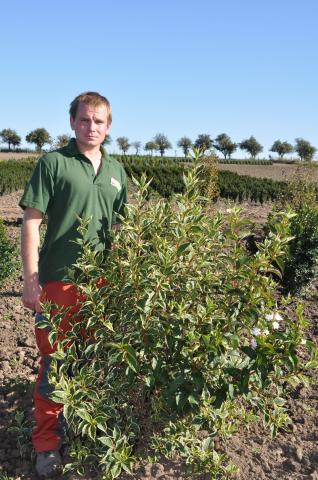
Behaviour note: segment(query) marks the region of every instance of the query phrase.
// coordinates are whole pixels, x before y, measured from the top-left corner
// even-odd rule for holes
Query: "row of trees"
[[[166,150],[172,149],[172,145],[166,136],[162,133],[158,133],[153,139],[145,144],[144,150],[150,152],[152,155],[154,151],[159,151],[161,156],[163,156]],[[136,148],[134,149],[137,156],[142,145],[141,142],[137,141],[130,143],[128,137],[122,136],[124,137],[118,137],[116,140],[118,146],[124,155],[125,155],[130,147]]]
[[[38,150],[42,150],[45,144],[54,145],[54,147],[59,148],[67,144],[72,136],[64,134],[57,136],[54,142],[48,131],[44,128],[38,128],[26,134],[25,140],[29,143],[35,144]],[[20,146],[22,139],[15,130],[8,128],[1,130],[0,133],[1,142],[7,144],[10,152],[11,147],[17,148],[16,147]]]
[[[222,153],[225,159],[230,159],[232,154],[239,148],[245,151],[254,159],[263,151],[263,146],[252,136],[237,143],[233,142],[231,138],[225,133],[221,133],[213,140],[209,134],[199,134],[197,138],[194,142],[188,137],[184,136],[178,140],[177,146],[183,150],[185,157],[187,157],[192,147],[200,148],[203,153],[209,150],[214,149]],[[294,146],[286,141],[276,140],[271,147],[270,151],[278,154],[281,159],[288,153],[296,152],[301,160],[311,160],[317,150],[310,142],[302,138],[296,138]],[[29,143],[35,144],[37,149],[41,151],[45,144],[54,145],[55,148],[60,148],[68,143],[70,136],[66,134],[59,135],[54,143],[46,128],[37,128],[26,135],[25,139]],[[152,154],[157,151],[163,156],[166,150],[172,149],[172,145],[167,136],[162,133],[157,133],[151,141],[146,142],[143,149]],[[21,144],[21,138],[14,129],[3,129],[0,133],[0,137],[3,143],[7,143],[10,151],[12,146],[15,148]],[[137,156],[143,144],[140,141],[130,142],[126,136],[121,136],[116,139],[117,144],[124,156],[130,148],[134,148]],[[108,144],[112,141],[110,136],[106,136],[104,144]]]
[[[193,146],[201,149],[204,153],[213,148],[222,153],[225,159],[230,159],[232,154],[239,148],[246,151],[254,160],[258,154],[262,152],[263,146],[252,136],[238,143],[233,142],[227,134],[222,133],[213,140],[209,134],[200,134],[193,143],[190,138],[184,136],[177,142],[177,146],[183,149],[185,157],[189,156],[189,152]],[[310,142],[301,138],[296,138],[294,146],[286,141],[276,140],[271,147],[270,151],[278,154],[281,159],[287,154],[295,151],[302,160],[311,160],[317,150]],[[162,157],[165,151],[172,148],[170,141],[164,134],[160,133],[155,136],[153,140],[146,143],[143,150],[150,151],[152,155],[154,151],[159,151]],[[128,137],[119,137],[116,141],[121,151],[126,154],[130,147],[135,147],[137,156],[141,147],[141,142],[134,142],[130,144]]]

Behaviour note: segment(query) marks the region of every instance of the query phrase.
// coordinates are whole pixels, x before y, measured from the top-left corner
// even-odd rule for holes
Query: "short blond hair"
[[[80,94],[71,102],[69,111],[71,118],[75,119],[77,113],[79,102],[84,103],[88,105],[96,106],[105,105],[108,111],[107,124],[110,125],[112,121],[112,111],[110,103],[107,98],[101,95],[97,92],[92,92],[84,92]]]

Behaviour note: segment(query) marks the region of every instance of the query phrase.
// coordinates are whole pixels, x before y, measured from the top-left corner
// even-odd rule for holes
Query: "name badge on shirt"
[[[121,186],[120,182],[113,177],[111,177],[111,185],[115,187],[118,191],[119,193],[121,190]]]

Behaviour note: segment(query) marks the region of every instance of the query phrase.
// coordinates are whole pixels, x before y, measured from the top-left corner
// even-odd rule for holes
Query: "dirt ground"
[[[239,174],[240,175],[248,175],[253,177],[257,177],[268,178],[279,181],[284,181],[290,178],[293,174],[297,168],[297,165],[279,163],[275,163],[271,165],[267,165],[231,164],[219,164],[219,169],[222,170],[231,171]]]
[[[31,448],[29,440],[33,417],[32,395],[38,367],[38,358],[33,331],[33,316],[21,303],[22,276],[13,279],[0,289],[0,438],[0,480],[31,480],[35,479]],[[313,384],[309,387],[298,388],[292,395],[288,402],[290,415],[294,422],[289,432],[281,432],[273,441],[260,425],[252,425],[249,430],[237,432],[226,447],[227,456],[240,468],[235,480],[250,480],[254,478],[273,480],[318,480],[318,419],[317,415],[318,401],[317,374],[312,377]],[[121,476],[122,479],[159,480],[174,480],[186,478],[184,467],[178,462],[164,462],[152,465],[146,464],[140,465],[132,476]],[[18,192],[0,197],[0,217],[5,220],[11,238],[18,242],[20,234],[19,220],[22,215],[17,203],[22,192]],[[318,332],[318,284],[309,297],[304,300],[306,317],[312,321],[311,335],[317,340]],[[264,223],[271,205],[252,205],[247,203],[242,205],[243,211],[258,224]],[[216,207],[222,210],[229,206],[221,202]],[[207,480],[207,475],[200,478]]]
[[[0,161],[3,160],[15,159],[18,160],[22,158],[33,157],[34,155],[34,157],[38,156],[38,153],[36,152],[29,152],[25,153],[17,152],[11,151],[13,152],[0,152]]]

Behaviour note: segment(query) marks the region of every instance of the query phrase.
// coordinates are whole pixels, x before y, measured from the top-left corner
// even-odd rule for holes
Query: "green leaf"
[[[92,418],[90,414],[83,408],[76,410],[76,413],[79,417],[88,422],[91,422],[92,420]]]
[[[121,464],[123,470],[127,473],[130,474],[132,474],[133,463],[131,466],[124,463]]]
[[[68,394],[64,391],[56,390],[50,395],[50,399],[57,403],[66,403],[68,399]]]
[[[153,357],[151,362],[151,366],[154,371],[157,367],[158,361],[159,360],[155,357]]]
[[[36,328],[44,329],[52,327],[51,326],[50,322],[46,319],[42,319],[44,320],[37,320],[36,323]]]
[[[66,355],[64,351],[62,350],[59,350],[55,351],[55,352],[51,354],[51,357],[55,359],[56,360],[65,360]]]
[[[107,433],[107,425],[102,423],[97,423],[97,428],[105,433]]]
[[[145,385],[149,388],[151,388],[155,383],[155,377],[153,375],[149,375],[144,378]]]
[[[74,411],[73,406],[72,408],[69,404],[65,404],[67,405],[64,405],[63,414],[65,418],[66,421],[69,421]]]
[[[182,255],[185,251],[189,249],[189,246],[192,244],[189,242],[187,242],[182,244],[178,247],[177,251],[177,255],[179,256]]]
[[[124,348],[124,349],[126,353],[125,358],[131,370],[132,370],[136,373],[137,373],[138,367],[138,363],[135,350],[129,345],[125,345]]]
[[[92,353],[93,352],[95,348],[95,344],[91,344],[85,349],[84,354],[85,356],[89,356],[91,352]]]
[[[103,437],[97,437],[98,440],[104,445],[110,448],[112,448],[114,446],[114,442],[111,437],[105,436],[101,436]]]
[[[231,383],[229,383],[228,386],[228,390],[229,398],[232,399],[234,398],[234,385]]]
[[[168,390],[170,395],[174,393],[182,384],[185,380],[183,376],[184,375],[178,375],[168,386]]]
[[[203,451],[211,450],[213,448],[214,442],[212,437],[208,437],[204,439],[201,444],[202,446]]]
[[[197,398],[193,395],[189,395],[188,398],[188,402],[192,405],[198,405],[199,403],[198,398]]]
[[[273,401],[275,405],[276,405],[280,407],[286,404],[286,400],[285,399],[280,397],[276,397]]]
[[[202,233],[203,230],[202,229],[200,226],[195,225],[191,227],[191,232],[198,234]]]
[[[240,343],[240,337],[236,334],[234,334],[229,337],[229,340],[231,343],[232,348],[237,349]]]
[[[119,464],[115,464],[111,469],[112,478],[115,478],[120,474],[121,468]]]

